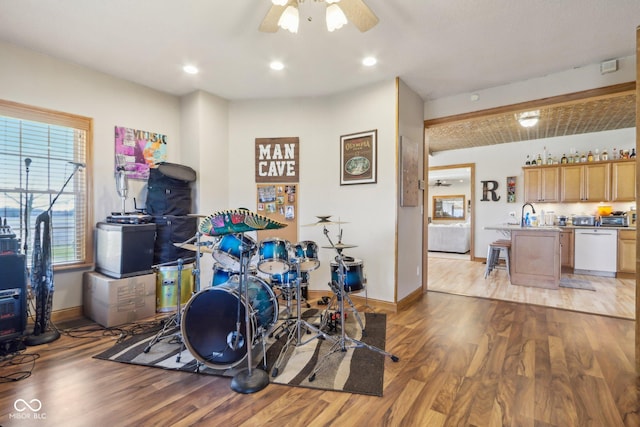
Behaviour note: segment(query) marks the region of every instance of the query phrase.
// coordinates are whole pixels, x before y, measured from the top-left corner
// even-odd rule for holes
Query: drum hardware
[[[315,339],[321,338],[332,341],[336,344],[337,340],[335,338],[327,334],[315,326],[302,319],[301,314],[301,298],[297,298],[296,304],[297,308],[297,317],[291,328],[288,323],[285,330],[288,330],[287,340],[280,353],[276,361],[272,370],[272,376],[275,377],[279,374],[279,370],[286,354],[294,342],[297,347],[303,345]],[[301,276],[299,273],[300,264],[298,260],[294,260],[298,274],[295,280],[295,285],[298,295],[300,295],[301,289]],[[304,327],[307,333],[315,332],[315,335],[303,342],[302,339],[302,328]]]
[[[179,258],[177,261],[177,277],[176,304],[177,308],[175,314],[169,317],[168,321],[165,321],[163,327],[153,339],[152,339],[142,352],[148,353],[153,345],[159,342],[163,339],[171,337],[176,339],[181,346],[180,350],[176,356],[176,362],[180,362],[181,355],[184,348],[184,343],[181,332],[181,316],[182,312],[181,308],[182,280],[182,273],[184,262],[192,260],[194,258],[186,259]],[[176,261],[166,263],[160,264],[153,266],[155,268],[172,264]],[[169,332],[176,328],[177,328],[177,332]]]
[[[339,340],[334,339],[334,343],[330,349],[318,363],[308,379],[310,382],[314,381],[317,374],[329,356],[338,351],[346,352],[348,343],[350,348],[361,348],[363,347],[389,357],[394,362],[400,361],[398,357],[381,349],[358,340],[356,340],[347,336],[344,325],[345,319],[345,310],[344,301],[348,299],[349,303],[357,315],[357,312],[345,289],[345,279],[347,275],[348,268],[341,250],[332,241],[328,234],[328,229],[324,226],[323,232],[332,248],[336,250],[337,255],[335,259],[337,266],[337,281],[332,281],[330,285],[335,297],[337,297],[339,305],[339,313],[341,331]],[[356,316],[359,320],[362,328],[361,320]],[[340,239],[342,236],[342,232],[340,232]]]

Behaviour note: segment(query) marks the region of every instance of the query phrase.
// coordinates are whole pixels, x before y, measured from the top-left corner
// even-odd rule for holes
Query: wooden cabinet
[[[511,284],[553,289],[558,289],[561,272],[560,232],[556,230],[530,229],[524,228],[511,230]]]
[[[617,266],[618,272],[627,273],[636,273],[636,230],[618,230],[618,243]]]
[[[611,201],[636,201],[636,190],[635,186],[636,178],[636,164],[635,160],[630,162],[618,162],[612,163],[612,194]]]
[[[560,169],[560,200],[563,202],[582,202],[589,201],[593,202],[610,201],[610,177],[611,163],[593,163],[591,164],[585,164],[565,166]]]
[[[524,169],[524,181],[525,182],[524,191],[525,202],[555,202],[559,201],[559,167],[555,166],[550,167],[546,166]]]
[[[573,268],[574,266],[574,234],[572,230],[566,230],[559,233],[560,234],[561,266]]]

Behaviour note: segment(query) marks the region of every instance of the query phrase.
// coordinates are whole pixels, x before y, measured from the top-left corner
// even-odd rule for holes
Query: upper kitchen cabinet
[[[612,163],[612,201],[636,201],[636,196],[635,182],[636,180],[636,161],[624,161],[622,162],[616,162]]]
[[[560,200],[563,202],[584,202],[589,201],[593,202],[610,201],[610,179],[611,163],[597,163],[564,166],[560,168]]]
[[[524,196],[526,202],[555,202],[559,201],[559,167],[555,166],[542,166],[533,168],[524,168]]]

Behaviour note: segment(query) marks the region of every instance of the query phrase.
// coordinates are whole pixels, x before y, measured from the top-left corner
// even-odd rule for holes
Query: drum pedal
[[[319,305],[328,305],[330,301],[330,298],[327,296],[322,296],[320,301],[319,299],[317,303]]]

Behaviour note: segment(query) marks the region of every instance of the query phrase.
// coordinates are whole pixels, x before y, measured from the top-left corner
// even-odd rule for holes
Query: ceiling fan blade
[[[371,29],[379,22],[378,18],[369,7],[365,4],[363,0],[341,0],[338,4],[341,10],[343,11],[349,22],[353,23],[361,32],[365,32]]]
[[[267,14],[260,25],[259,30],[260,32],[274,33],[278,31],[278,22],[281,16],[288,5],[280,6],[271,4],[272,5]]]

